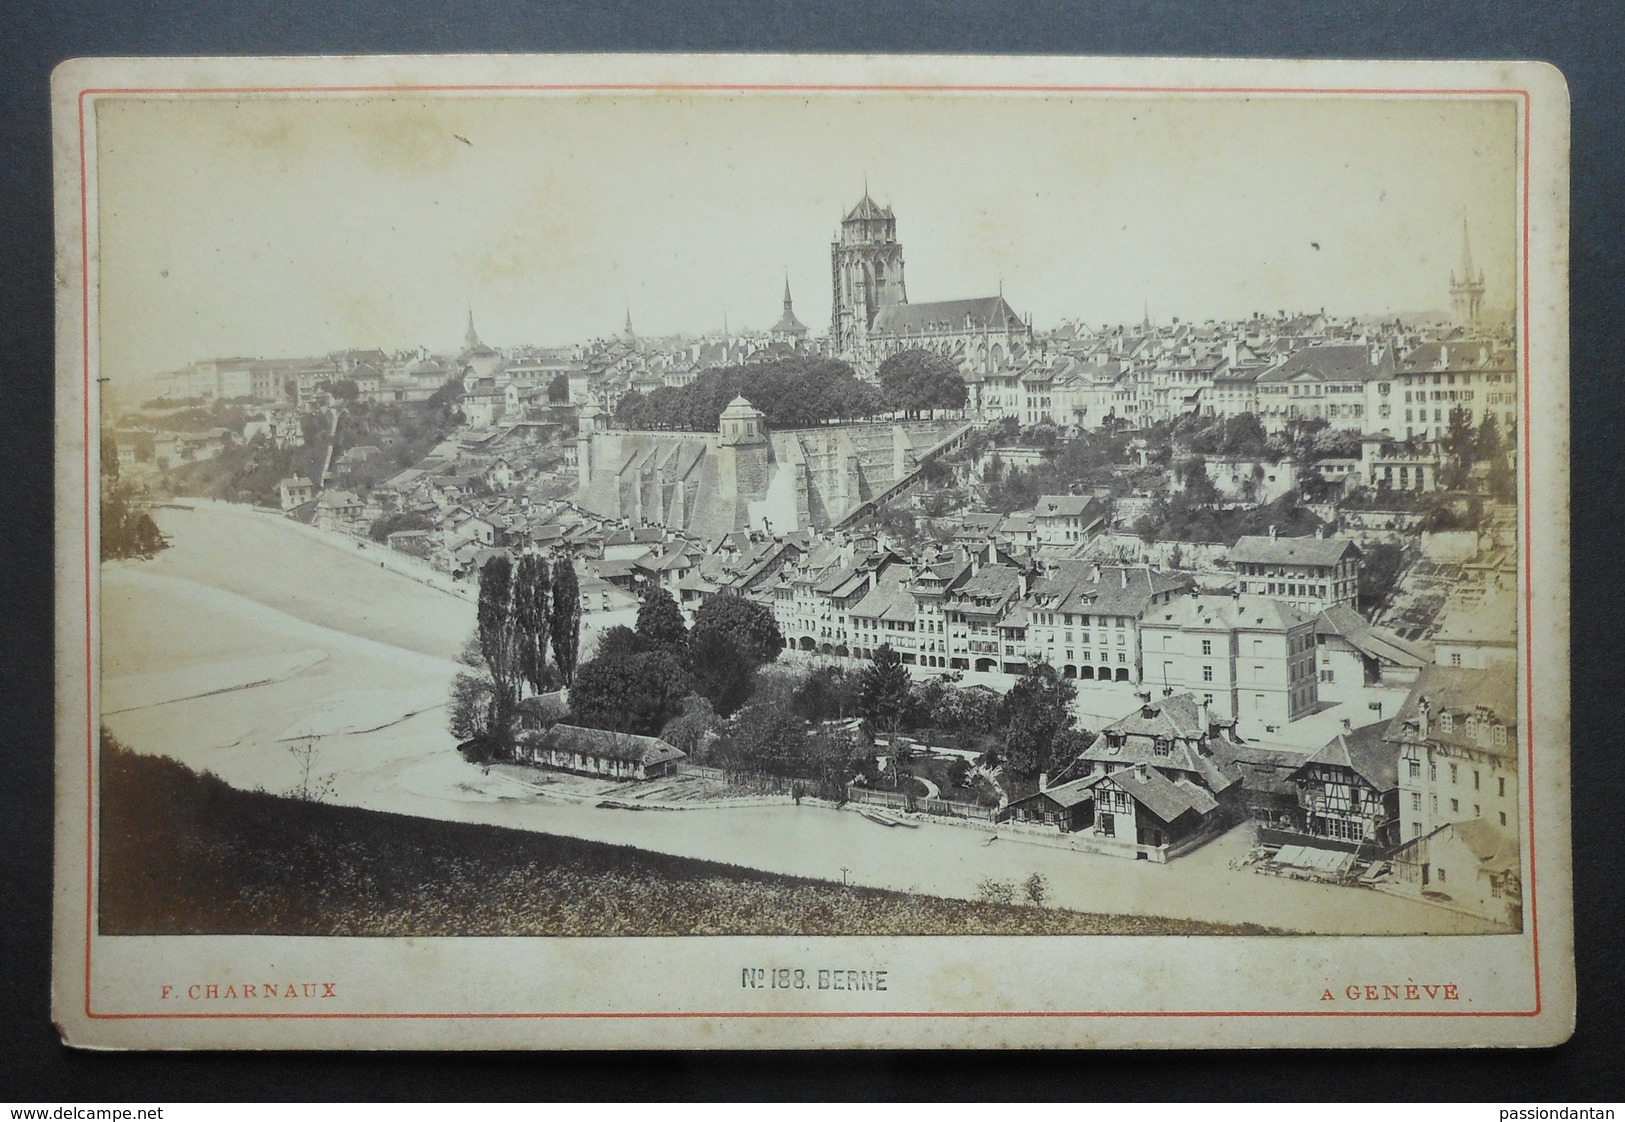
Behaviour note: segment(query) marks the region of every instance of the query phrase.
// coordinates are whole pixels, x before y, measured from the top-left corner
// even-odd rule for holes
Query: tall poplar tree
[[[477,634],[479,646],[493,681],[492,721],[494,734],[504,739],[511,737],[512,722],[523,679],[521,669],[515,603],[514,565],[508,555],[500,554],[490,558],[481,569],[477,614]]]
[[[547,560],[535,554],[525,554],[519,559],[515,572],[514,607],[520,676],[533,692],[540,693],[545,689],[547,654],[551,636],[550,569]]]
[[[571,560],[565,556],[554,560],[552,571],[552,593],[550,609],[550,640],[556,664],[566,685],[573,682],[579,654],[581,607],[579,584]]]

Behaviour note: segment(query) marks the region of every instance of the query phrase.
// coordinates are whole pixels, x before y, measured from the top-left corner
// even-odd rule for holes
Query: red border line
[[[85,546],[87,828],[84,977],[84,1012],[89,1020],[402,1020],[920,1019],[1265,1018],[1520,1018],[1540,1016],[1542,1006],[1535,851],[1534,712],[1534,666],[1530,428],[1533,419],[1530,359],[1530,278],[1531,90],[1503,88],[1439,88],[1313,87],[901,85],[838,84],[584,83],[578,84],[285,86],[194,88],[172,87],[113,87],[84,89],[78,93],[83,338]],[[94,703],[94,582],[96,569],[92,549],[91,399],[89,245],[86,101],[93,96],[229,96],[306,93],[349,94],[584,92],[652,93],[673,91],[730,93],[798,92],[1103,94],[1110,93],[1195,95],[1521,97],[1523,102],[1522,263],[1521,351],[1523,360],[1524,418],[1519,447],[1523,460],[1523,513],[1527,777],[1530,878],[1527,899],[1533,955],[1535,999],[1533,1009],[1494,1011],[1233,1010],[1199,1011],[763,1012],[253,1013],[99,1013],[92,1010],[92,945],[94,941],[97,716]]]

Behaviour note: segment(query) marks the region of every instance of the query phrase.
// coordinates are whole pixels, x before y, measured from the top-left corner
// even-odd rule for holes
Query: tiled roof
[[[1174,782],[1151,767],[1142,770],[1135,768],[1121,769],[1104,778],[1108,781],[1113,782],[1164,822],[1170,824],[1186,813],[1194,812],[1200,815],[1211,813],[1218,805],[1212,794],[1187,781]]]
[[[1305,766],[1316,764],[1350,769],[1378,791],[1394,790],[1398,783],[1398,743],[1384,741],[1387,724],[1380,721],[1350,732],[1340,733],[1307,760]]]
[[[879,333],[917,332],[934,329],[953,330],[988,327],[1002,330],[1011,322],[1022,325],[1021,317],[1001,296],[911,304],[896,304],[882,307],[876,316],[872,331]]]
[[[1336,537],[1326,538],[1312,536],[1292,537],[1273,537],[1265,535],[1251,535],[1240,537],[1230,551],[1229,558],[1232,563],[1286,564],[1331,567],[1339,563],[1349,551],[1360,552],[1351,540]]]
[[[1335,345],[1307,347],[1296,352],[1279,366],[1258,377],[1259,384],[1288,382],[1302,378],[1308,378],[1316,381],[1341,383],[1373,381],[1391,378],[1395,372],[1391,352],[1386,348],[1380,348],[1377,361],[1373,364],[1370,346],[1362,345]]]
[[[564,724],[555,724],[537,739],[539,746],[577,752],[594,757],[651,765],[684,758],[687,753],[658,738]]]
[[[1206,594],[1193,594],[1172,600],[1147,615],[1142,625],[1185,629],[1252,630],[1286,630],[1305,622],[1308,617],[1284,602],[1252,594],[1233,596]]]

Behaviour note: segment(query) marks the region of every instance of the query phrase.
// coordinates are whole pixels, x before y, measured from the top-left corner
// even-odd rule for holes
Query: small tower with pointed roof
[[[1479,321],[1482,310],[1482,302],[1485,290],[1485,282],[1482,270],[1475,271],[1472,259],[1466,217],[1462,222],[1461,258],[1458,272],[1453,271],[1450,280],[1450,294],[1453,314],[1457,323],[1463,326],[1473,326]]]
[[[732,400],[720,416],[721,444],[736,446],[762,444],[766,439],[765,414],[756,408],[741,394]]]
[[[780,319],[771,330],[770,334],[776,340],[785,342],[798,347],[808,334],[808,329],[794,314],[788,277],[786,275],[783,298],[782,314]]]

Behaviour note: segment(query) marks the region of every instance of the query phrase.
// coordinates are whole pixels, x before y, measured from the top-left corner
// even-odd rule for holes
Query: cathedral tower
[[[1450,293],[1453,314],[1457,323],[1463,326],[1473,326],[1480,320],[1485,284],[1483,270],[1474,271],[1468,235],[1467,223],[1464,217],[1462,225],[1461,259],[1458,273],[1451,272]]]
[[[832,268],[833,298],[830,337],[837,354],[852,354],[860,351],[876,315],[884,307],[907,303],[902,250],[896,236],[896,222],[891,208],[878,206],[867,192],[843,219],[838,240],[832,243]]]

